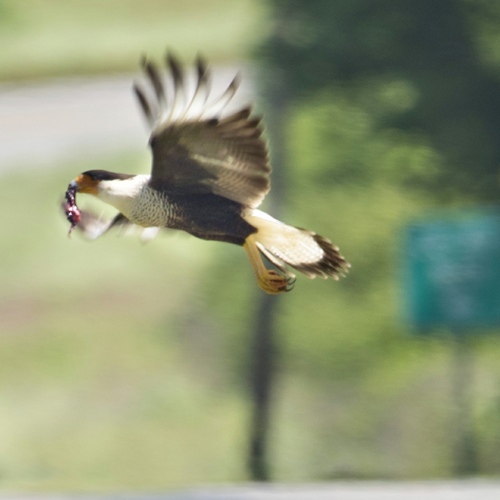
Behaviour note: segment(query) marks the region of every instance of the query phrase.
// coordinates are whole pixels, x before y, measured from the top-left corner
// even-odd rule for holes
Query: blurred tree
[[[481,48],[478,26],[484,26],[484,19],[500,16],[500,7],[495,2],[462,0],[443,0],[439,2],[415,2],[411,0],[380,0],[376,2],[357,0],[269,0],[273,8],[274,28],[262,51],[263,58],[287,75],[293,98],[302,98],[334,85],[348,85],[353,91],[352,96],[358,99],[369,90],[373,102],[376,92],[398,82],[402,99],[408,101],[406,105],[378,107],[376,116],[379,127],[395,126],[401,129],[416,131],[428,137],[444,159],[442,170],[432,186],[441,193],[456,192],[482,199],[493,200],[498,198],[500,154],[500,81],[498,71]]]
[[[277,330],[275,320],[278,310],[279,297],[262,295],[259,290],[258,309],[250,353],[250,392],[253,405],[250,423],[250,436],[248,465],[251,479],[257,481],[265,481],[270,479],[268,452],[270,410],[272,393],[274,386],[278,360]],[[288,94],[288,85],[268,68],[267,74],[269,83],[265,90],[267,99],[269,103],[267,124],[273,147],[271,154],[273,169],[273,189],[268,198],[271,214],[280,218],[285,194],[284,166],[287,162],[286,129],[289,99]]]

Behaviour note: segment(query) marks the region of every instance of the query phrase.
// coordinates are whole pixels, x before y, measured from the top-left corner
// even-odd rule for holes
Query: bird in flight
[[[204,60],[198,56],[195,65],[195,85],[191,90],[184,68],[171,53],[166,56],[167,73],[163,76],[154,62],[142,59],[143,81],[134,85],[134,90],[151,132],[149,143],[152,151],[152,168],[150,174],[133,175],[102,170],[89,170],[78,175],[68,186],[64,208],[72,229],[76,227],[94,239],[112,228],[127,225],[136,225],[145,228],[171,228],[185,231],[199,238],[237,244],[245,249],[261,289],[271,295],[291,291],[295,282],[295,275],[288,269],[291,267],[311,278],[319,277],[337,279],[346,273],[350,265],[329,240],[313,232],[285,224],[257,209],[270,189],[270,163],[260,118],[252,115],[251,107],[245,107],[235,112],[223,113],[239,86],[238,74],[221,95],[213,100],[210,85],[210,73]],[[104,223],[88,212],[81,212],[76,204],[76,193],[90,194],[119,211],[111,221]]]

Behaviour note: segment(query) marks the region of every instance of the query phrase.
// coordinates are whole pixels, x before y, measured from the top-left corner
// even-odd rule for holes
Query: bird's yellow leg
[[[295,282],[295,275],[282,275],[277,272],[278,271],[266,269],[259,250],[255,242],[255,237],[252,233],[245,241],[243,246],[246,251],[257,278],[257,283],[261,289],[270,294],[277,294],[290,291],[293,287]]]

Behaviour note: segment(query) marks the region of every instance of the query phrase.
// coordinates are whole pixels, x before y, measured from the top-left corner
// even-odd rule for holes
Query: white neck
[[[119,179],[106,181],[102,181],[99,183],[97,197],[104,202],[111,205],[126,215],[128,214],[133,206],[134,202],[138,197],[148,182],[150,177],[149,175],[139,175],[126,179]]]

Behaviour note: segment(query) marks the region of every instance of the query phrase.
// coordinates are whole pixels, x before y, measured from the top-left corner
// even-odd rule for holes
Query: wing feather
[[[162,106],[166,106],[166,97],[164,88],[159,71],[155,65],[143,58],[142,63],[143,68],[151,83],[157,99],[158,103]]]
[[[154,127],[155,122],[156,112],[152,108],[150,102],[143,89],[139,84],[135,83],[134,82],[133,89],[143,112],[146,119],[150,127]]]
[[[136,84],[134,88],[141,107],[152,130],[150,140],[153,156],[152,172],[150,183],[153,188],[172,193],[213,193],[251,207],[257,207],[270,189],[269,176],[270,172],[267,145],[262,138],[263,130],[260,118],[252,116],[252,108],[247,106],[227,116],[222,116],[228,103],[232,100],[239,86],[240,79],[238,74],[219,97],[212,100],[210,94],[210,74],[204,59],[198,58],[196,62],[194,88],[190,87],[188,76],[179,62],[171,53],[166,56],[167,78],[162,78],[159,71],[152,61],[144,61],[142,66],[146,77],[144,86]],[[173,92],[171,99],[167,99],[165,90],[167,83]]]

